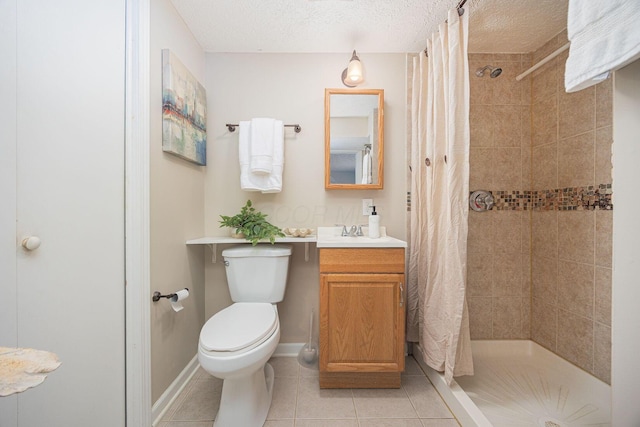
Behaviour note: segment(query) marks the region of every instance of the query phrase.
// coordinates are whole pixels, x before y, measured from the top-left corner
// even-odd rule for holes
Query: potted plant
[[[259,241],[268,239],[274,245],[276,237],[286,237],[281,229],[266,221],[266,215],[252,207],[252,203],[249,199],[241,209],[239,213],[233,216],[229,216],[221,215],[220,226],[234,228],[236,234],[241,234],[255,246]]]

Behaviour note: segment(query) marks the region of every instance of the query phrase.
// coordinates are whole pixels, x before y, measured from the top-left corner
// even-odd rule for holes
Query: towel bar
[[[288,127],[293,127],[295,132],[298,133],[302,132],[301,131],[301,126],[298,124],[286,124],[283,126]],[[240,126],[237,124],[226,124],[224,125],[228,128],[229,132],[233,132],[235,131],[237,126]]]

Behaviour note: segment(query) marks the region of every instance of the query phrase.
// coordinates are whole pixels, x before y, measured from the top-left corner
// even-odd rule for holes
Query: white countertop
[[[305,243],[305,260],[309,261],[309,243],[315,243],[318,248],[407,248],[407,242],[386,235],[386,227],[380,227],[381,238],[370,238],[367,236],[368,232],[368,227],[362,227],[364,236],[341,236],[342,227],[318,227],[316,234],[303,237],[295,237],[291,236],[283,237],[279,237],[275,239],[275,243]],[[212,262],[216,262],[217,253],[216,244],[250,244],[251,242],[242,238],[216,236],[214,237],[204,237],[188,240],[186,245],[209,245],[212,249]],[[259,243],[270,243],[266,240]]]
[[[364,236],[342,236],[342,227],[318,227],[317,232],[317,242],[316,244],[318,248],[407,248],[407,242],[397,239],[387,235],[385,227],[380,227],[380,232],[381,236],[378,238],[371,238],[367,236],[368,232],[368,227],[362,227]]]

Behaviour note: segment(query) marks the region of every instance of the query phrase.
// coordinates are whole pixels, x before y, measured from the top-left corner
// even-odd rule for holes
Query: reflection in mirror
[[[325,89],[325,189],[383,189],[383,108],[384,102],[382,89],[353,90],[345,89]]]

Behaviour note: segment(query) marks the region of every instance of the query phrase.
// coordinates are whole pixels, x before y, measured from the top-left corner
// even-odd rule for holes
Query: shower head
[[[484,73],[487,69],[490,70],[490,76],[491,78],[495,78],[499,76],[502,72],[502,68],[496,67],[495,68],[489,65],[486,66],[481,68],[476,69],[475,75],[479,77],[483,77]]]
[[[498,68],[500,67],[493,69],[490,74],[491,79],[492,78],[495,78],[499,76],[502,72],[502,68]]]

